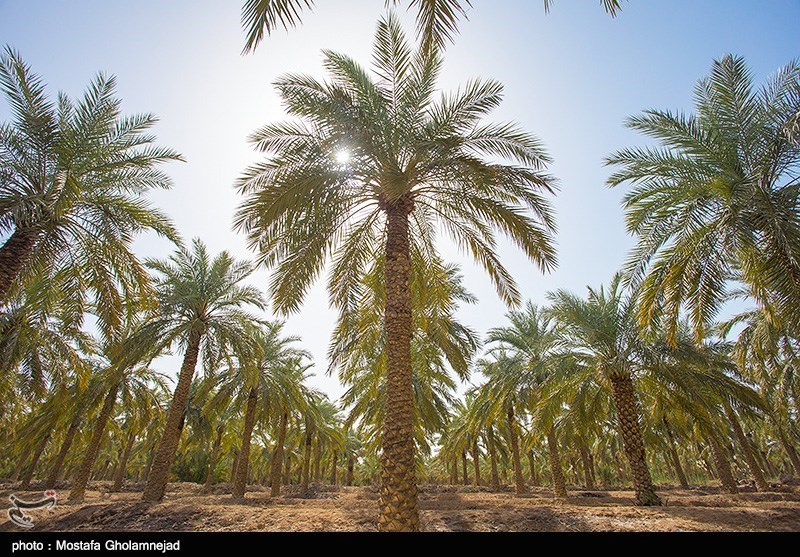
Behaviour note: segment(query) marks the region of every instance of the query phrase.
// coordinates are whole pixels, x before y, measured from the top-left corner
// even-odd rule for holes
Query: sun
[[[336,162],[342,165],[349,163],[351,159],[351,155],[349,151],[343,149],[338,151],[335,155]]]

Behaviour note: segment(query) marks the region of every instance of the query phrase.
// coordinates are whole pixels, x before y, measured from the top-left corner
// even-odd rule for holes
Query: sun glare
[[[335,156],[335,160],[340,164],[344,165],[350,162],[351,158],[349,151],[345,150],[339,150]]]

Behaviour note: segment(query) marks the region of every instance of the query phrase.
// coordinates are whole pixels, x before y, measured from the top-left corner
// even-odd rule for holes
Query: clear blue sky
[[[621,125],[625,117],[650,107],[690,110],[694,82],[707,73],[713,59],[730,52],[745,56],[759,81],[800,54],[800,0],[630,0],[615,20],[606,15],[595,0],[558,0],[547,17],[539,0],[475,0],[455,44],[448,49],[441,87],[446,91],[475,76],[497,79],[506,85],[506,100],[493,119],[517,121],[544,141],[555,161],[551,171],[559,178],[561,190],[555,202],[559,221],[559,269],[543,277],[515,249],[504,247],[502,255],[528,298],[542,304],[546,291],[562,287],[578,290],[607,281],[620,266],[633,240],[626,235],[619,201],[624,192],[608,190],[603,184],[610,170],[602,166],[602,158],[615,149],[643,141]],[[239,201],[232,184],[243,168],[258,158],[244,140],[255,127],[284,118],[271,82],[285,71],[296,71],[321,75],[320,49],[330,47],[368,63],[374,27],[383,7],[383,0],[320,0],[301,28],[268,38],[254,55],[240,56],[244,40],[239,21],[239,0],[139,0],[132,2],[97,0],[0,0],[0,43],[13,45],[52,88],[77,96],[98,69],[117,75],[125,112],[154,112],[161,120],[156,130],[161,142],[182,152],[188,161],[167,168],[176,183],[173,190],[152,195],[153,201],[170,214],[186,239],[201,236],[215,252],[226,248],[241,257],[249,257],[243,239],[231,231],[232,215]],[[288,329],[302,336],[318,362],[312,383],[336,398],[342,391],[335,378],[324,377],[326,347],[334,319],[321,284],[312,291],[301,313],[289,318]],[[481,302],[460,312],[463,321],[481,332],[502,322],[505,310],[487,279],[461,254],[443,243],[444,257],[462,264],[467,286]],[[135,245],[142,256],[165,256],[170,250],[168,243],[146,236]],[[265,270],[253,277],[256,284],[266,287]],[[163,363],[170,373],[178,369],[176,358]],[[8,107],[0,101],[0,121],[8,118]]]

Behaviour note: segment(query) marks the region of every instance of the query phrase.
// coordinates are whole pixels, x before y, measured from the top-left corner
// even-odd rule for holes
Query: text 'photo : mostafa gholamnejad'
[[[78,541],[60,540],[56,541],[56,550],[61,551],[99,551],[104,548],[107,551],[146,551],[151,552],[156,551],[164,553],[171,551],[180,551],[180,540],[170,541],[145,541],[141,542],[130,540],[113,540],[109,539],[102,544],[95,540],[91,540],[87,541],[83,540]]]

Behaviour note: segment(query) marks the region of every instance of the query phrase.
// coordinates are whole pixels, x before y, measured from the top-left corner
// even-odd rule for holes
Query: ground
[[[633,506],[633,492],[621,490],[572,490],[566,502],[555,502],[548,488],[534,488],[529,495],[516,496],[509,490],[494,494],[483,488],[452,486],[425,486],[420,493],[422,528],[430,531],[800,531],[800,488],[777,485],[774,491],[759,493],[748,491],[736,496],[727,495],[712,487],[683,490],[672,487],[658,490],[666,505],[656,508],[642,508]],[[317,486],[302,497],[295,488],[288,488],[283,495],[272,499],[261,486],[254,486],[244,501],[233,501],[226,491],[227,486],[217,486],[213,494],[202,494],[200,485],[185,483],[171,484],[163,502],[155,505],[140,502],[140,486],[131,486],[121,493],[108,493],[109,483],[100,482],[93,485],[82,505],[66,504],[67,490],[57,490],[58,503],[54,509],[28,511],[35,524],[34,531],[351,531],[370,531],[375,529],[378,493],[373,488]],[[0,484],[0,501],[5,503],[11,493],[17,493],[22,499],[35,500],[42,492],[20,493]],[[3,512],[0,516],[0,532],[17,530]]]

